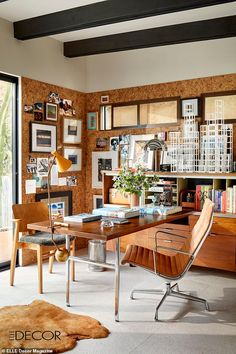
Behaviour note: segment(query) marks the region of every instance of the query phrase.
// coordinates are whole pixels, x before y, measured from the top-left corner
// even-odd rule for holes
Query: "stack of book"
[[[97,220],[101,219],[101,214],[99,215],[95,215],[86,213],[82,213],[80,214],[69,216],[64,217],[64,221],[69,222],[75,223],[88,222]]]
[[[139,208],[120,208],[104,207],[106,208],[102,208],[94,209],[92,213],[94,214],[92,215],[99,215],[107,217],[122,218],[130,218],[134,217],[139,216]]]
[[[201,211],[205,200],[207,198],[211,199],[214,203],[215,205],[214,210],[218,212],[221,212],[236,213],[236,185],[232,187],[228,187],[226,190],[220,189],[213,189],[213,187],[209,185],[197,185],[196,188],[196,210]]]

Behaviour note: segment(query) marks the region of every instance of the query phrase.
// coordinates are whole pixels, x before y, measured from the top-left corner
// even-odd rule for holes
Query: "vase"
[[[138,206],[139,206],[139,195],[133,193],[133,194],[130,195],[130,207],[132,208]]]

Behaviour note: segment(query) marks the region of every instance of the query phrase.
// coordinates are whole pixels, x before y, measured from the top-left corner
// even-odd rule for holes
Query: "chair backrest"
[[[212,225],[213,219],[214,204],[211,200],[207,198],[204,203],[202,211],[198,220],[191,232],[192,235],[190,243],[190,247],[189,251],[192,253],[194,258],[195,258],[202,245],[209,233]]]
[[[19,204],[14,204],[12,208],[13,210],[13,214],[15,219],[20,219],[22,220],[20,224],[20,232],[26,232],[27,230],[27,224],[37,222],[44,221],[48,220],[49,216],[48,206],[46,203],[42,202],[33,202],[35,203]]]

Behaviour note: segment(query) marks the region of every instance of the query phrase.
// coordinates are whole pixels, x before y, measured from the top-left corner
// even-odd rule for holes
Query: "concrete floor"
[[[156,288],[162,284],[161,280],[137,267],[133,268],[126,266],[122,267],[121,278],[120,323],[115,323],[114,318],[114,271],[107,271],[98,273],[88,272],[86,264],[76,264],[76,282],[71,285],[71,307],[69,311],[94,317],[112,332],[108,338],[96,340],[81,340],[72,352],[86,354],[126,354],[130,353],[161,354],[195,353],[212,354],[236,354],[236,287],[235,274],[194,267],[180,283],[180,289],[205,298],[209,301],[211,312],[206,312],[202,304],[190,302],[175,298],[168,298],[160,312],[160,322],[154,322],[153,319],[156,305],[160,297],[149,295],[143,295],[133,301],[129,299],[130,291],[134,288]],[[44,295],[37,295],[37,269],[35,265],[16,269],[15,287],[9,287],[9,271],[0,273],[0,306],[29,303],[35,299],[42,299],[68,310],[65,305],[65,265],[55,263],[54,274],[47,274],[47,264],[44,265]]]

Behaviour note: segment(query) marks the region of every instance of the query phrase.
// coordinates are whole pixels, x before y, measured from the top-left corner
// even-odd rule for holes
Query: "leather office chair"
[[[55,250],[55,246],[52,241],[50,233],[36,232],[27,229],[27,224],[37,222],[48,220],[49,216],[47,204],[42,202],[34,202],[36,203],[18,204],[13,205],[14,224],[14,236],[10,272],[10,285],[13,286],[14,282],[15,269],[17,252],[18,249],[29,249],[37,252],[38,278],[38,292],[43,294],[43,281],[42,266],[43,258],[49,258],[49,272],[52,273]],[[54,234],[53,238],[55,243],[59,246],[65,244],[65,235],[58,235]],[[71,255],[75,255],[75,239],[73,239],[71,244]],[[74,264],[72,264],[71,274],[73,281],[75,276],[74,268]],[[19,233],[23,233],[24,234],[20,237]]]
[[[209,306],[206,300],[195,296],[185,294],[179,291],[178,283],[175,281],[182,279],[193,263],[196,256],[210,231],[212,225],[214,205],[209,199],[206,199],[200,216],[198,221],[190,232],[187,227],[183,229],[173,230],[158,228],[153,241],[154,241],[153,250],[135,245],[128,245],[124,256],[122,260],[122,265],[127,263],[142,267],[143,269],[147,270],[164,279],[166,284],[166,289],[164,295],[161,300],[156,309],[155,318],[156,322],[158,319],[158,311],[163,303],[167,296],[172,296],[199,302],[204,303],[206,310],[209,310]],[[134,293],[148,293],[157,294],[163,293],[163,290],[152,289],[146,290],[142,289],[132,290],[131,299],[134,299]],[[172,285],[173,280],[175,283]]]

